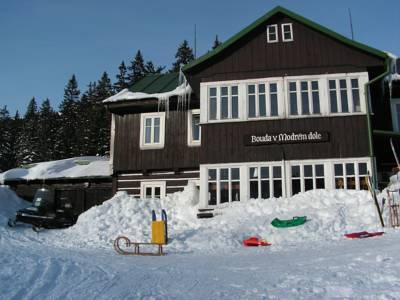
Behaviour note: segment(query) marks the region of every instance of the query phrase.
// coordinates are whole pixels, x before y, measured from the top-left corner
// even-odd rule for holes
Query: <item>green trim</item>
[[[373,134],[376,135],[382,136],[395,137],[400,138],[400,132],[387,131],[383,130],[373,130]]]
[[[384,132],[379,130],[372,130],[370,103],[371,103],[370,94],[369,89],[370,91],[370,85],[382,79],[390,73],[390,59],[388,55],[386,55],[385,61],[386,69],[383,73],[373,79],[365,84],[364,89],[365,93],[366,109],[367,122],[368,136],[369,151],[371,160],[373,160],[372,167],[372,173],[374,181],[374,184],[377,189],[378,185],[377,174],[377,169],[376,160],[374,160],[373,136],[373,134],[378,131],[379,132]]]
[[[181,69],[184,71],[188,71],[193,68],[208,60],[222,52],[227,48],[242,38],[256,28],[265,22],[274,15],[278,13],[281,13],[299,22],[304,24],[329,36],[338,40],[347,45],[357,48],[366,52],[377,56],[381,58],[386,58],[387,54],[384,52],[374,48],[358,42],[352,40],[319,24],[312,21],[289,10],[280,6],[278,6],[273,9],[239,32],[220,45],[215,49],[209,52],[195,60],[186,65]]]
[[[373,135],[372,130],[373,132],[371,121],[371,115],[370,104],[371,102],[369,89],[371,84],[372,84],[382,79],[390,73],[390,59],[387,55],[385,61],[386,68],[385,72],[381,74],[365,84],[365,92],[366,106],[367,122],[369,145],[369,150],[371,159],[374,155],[373,142]]]

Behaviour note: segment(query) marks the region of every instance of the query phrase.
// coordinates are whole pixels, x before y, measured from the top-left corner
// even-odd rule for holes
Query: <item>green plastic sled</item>
[[[281,220],[277,218],[274,219],[271,223],[274,227],[283,228],[298,226],[303,224],[306,222],[307,218],[306,216],[296,216],[292,218],[294,219],[285,220]]]

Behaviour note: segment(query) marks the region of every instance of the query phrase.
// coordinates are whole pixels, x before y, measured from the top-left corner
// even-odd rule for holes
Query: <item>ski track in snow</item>
[[[164,257],[135,257],[119,256],[111,250],[95,249],[90,250],[65,248],[43,243],[33,235],[30,239],[21,241],[12,237],[29,234],[25,228],[9,229],[3,226],[0,230],[1,235],[8,237],[0,241],[0,299],[7,299],[325,299],[329,298],[350,299],[400,299],[400,263],[397,259],[400,248],[398,241],[400,233],[396,231],[391,231],[382,237],[358,240],[341,240],[334,243],[315,243],[293,246],[275,251],[273,247],[261,248],[244,248],[232,251],[230,255],[213,253],[170,254]]]
[[[378,222],[374,209],[364,192],[315,192],[298,196],[292,200],[280,199],[264,203],[254,201],[245,206],[241,204],[226,208],[223,214],[207,221],[194,219],[194,208],[169,206],[171,230],[172,243],[164,248],[168,255],[164,257],[119,256],[115,253],[110,242],[121,227],[123,231],[131,229],[128,236],[140,239],[148,237],[148,221],[150,212],[155,203],[131,201],[123,197],[86,212],[76,226],[66,230],[44,231],[36,234],[28,225],[8,229],[6,215],[18,205],[26,205],[16,198],[7,206],[0,200],[0,299],[160,299],[385,299],[400,299],[400,264],[398,260],[400,231],[387,229],[385,236],[358,240],[349,240],[342,237],[343,230],[355,230],[362,226],[376,227],[374,222]],[[276,214],[287,215],[292,214],[285,206],[311,215],[311,220],[301,227],[286,229],[272,229],[268,222],[276,208]],[[262,236],[274,238],[272,246],[260,248],[245,248],[240,245],[241,238],[246,234],[253,234],[263,230]],[[9,190],[0,188],[0,192],[5,193],[8,199],[13,197]],[[254,218],[243,218],[246,214]],[[320,199],[319,205],[315,200]]]

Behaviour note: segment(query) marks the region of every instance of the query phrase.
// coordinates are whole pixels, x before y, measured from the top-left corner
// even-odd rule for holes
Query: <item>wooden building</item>
[[[393,127],[392,116],[393,107],[386,79],[389,75],[391,58],[388,54],[351,40],[282,7],[276,7],[215,49],[185,66],[182,71],[187,81],[179,81],[178,74],[155,75],[146,77],[129,88],[104,101],[112,113],[112,163],[115,191],[124,190],[138,197],[160,197],[182,189],[190,179],[199,185],[202,206],[210,206],[235,201],[246,201],[252,198],[265,198],[287,196],[312,189],[367,189],[365,177],[369,172],[382,181],[389,168],[393,166],[394,161],[381,146],[382,139],[387,143],[389,136],[395,136],[399,128]]]

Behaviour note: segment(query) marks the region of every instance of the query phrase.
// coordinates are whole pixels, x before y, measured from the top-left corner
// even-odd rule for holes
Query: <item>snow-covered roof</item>
[[[175,96],[182,97],[191,93],[192,90],[189,84],[183,83],[171,91],[159,93],[151,93],[137,92],[133,92],[128,89],[124,89],[115,95],[110,97],[103,101],[103,103],[111,103],[121,101],[137,100],[144,99],[150,99],[167,100],[171,97]]]
[[[109,164],[109,157],[85,156],[83,157],[78,157],[60,160],[30,164],[22,168],[11,169],[3,173],[0,173],[0,182],[3,183],[8,180],[19,180],[17,179],[34,180],[59,179],[64,178],[75,178],[98,177],[107,177],[111,175]]]

